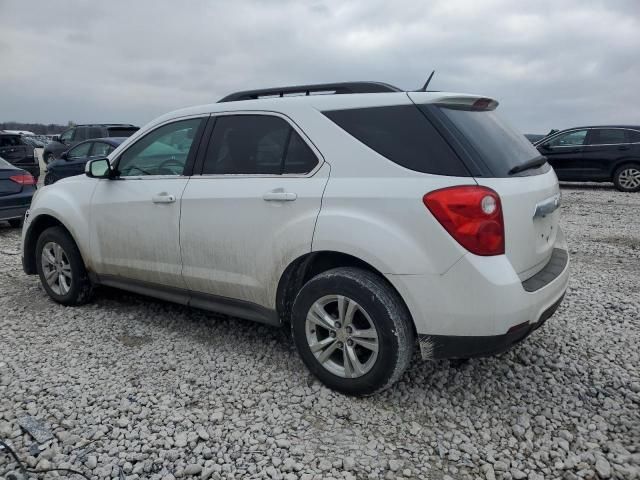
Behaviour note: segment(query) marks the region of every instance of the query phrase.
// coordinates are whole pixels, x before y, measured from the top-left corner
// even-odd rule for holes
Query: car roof
[[[614,125],[592,125],[582,126],[567,128],[562,130],[555,133],[560,133],[568,130],[585,129],[591,129],[595,128],[602,129],[612,128],[617,129],[631,129],[640,130],[640,125],[623,125],[618,124]]]

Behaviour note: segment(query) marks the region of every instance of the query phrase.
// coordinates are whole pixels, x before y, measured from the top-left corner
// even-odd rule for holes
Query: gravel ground
[[[323,479],[328,478],[534,479],[553,478],[640,478],[640,215],[640,194],[622,194],[609,187],[574,186],[564,189],[563,222],[572,253],[573,271],[568,295],[556,315],[524,343],[498,358],[479,359],[460,365],[447,362],[424,362],[416,358],[400,382],[385,393],[365,399],[348,398],[326,389],[311,378],[298,357],[286,331],[177,306],[113,290],[100,290],[93,304],[80,308],[65,308],[48,300],[36,277],[26,277],[20,269],[19,232],[0,224],[0,439],[8,440],[32,468],[74,467],[94,478],[138,479],[225,478]],[[55,436],[38,451],[31,437],[21,431],[16,419],[26,414],[42,419]],[[17,465],[0,450],[0,478],[8,478]]]

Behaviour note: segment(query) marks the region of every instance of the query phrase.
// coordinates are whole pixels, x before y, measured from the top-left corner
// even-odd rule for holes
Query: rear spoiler
[[[447,97],[437,100],[432,104],[448,108],[477,111],[491,111],[496,109],[499,104],[499,102],[494,99],[483,97],[459,96],[461,97]]]

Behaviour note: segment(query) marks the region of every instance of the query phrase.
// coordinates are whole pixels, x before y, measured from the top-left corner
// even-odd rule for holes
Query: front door
[[[276,288],[281,275],[291,261],[310,251],[315,223],[320,210],[322,194],[329,175],[329,165],[322,162],[319,153],[303,138],[304,134],[286,119],[275,115],[236,114],[217,117],[211,139],[203,162],[202,175],[193,175],[183,195],[180,240],[185,281],[192,292],[248,302],[273,310],[275,306]]]
[[[548,161],[554,169],[556,174],[560,180],[584,180],[584,175],[582,154],[588,130],[584,129],[576,130],[561,134],[542,144],[539,151],[547,157]]]
[[[201,133],[202,118],[192,118],[164,124],[134,142],[114,160],[117,178],[100,180],[93,195],[91,222],[91,243],[92,257],[96,259],[95,270],[98,275],[171,287],[184,288],[185,284],[182,278],[179,239],[181,197],[188,180],[185,173],[192,163]]]

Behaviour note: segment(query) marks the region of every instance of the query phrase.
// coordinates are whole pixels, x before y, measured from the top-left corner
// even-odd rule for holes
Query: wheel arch
[[[36,253],[35,251],[37,242],[42,232],[49,228],[58,226],[64,229],[70,236],[76,245],[85,264],[86,262],[79,245],[71,230],[58,218],[50,214],[42,214],[31,220],[24,237],[23,248],[23,268],[26,274],[31,275],[37,274],[36,259]]]
[[[622,167],[629,165],[633,165],[640,168],[640,158],[625,158],[621,159],[614,163],[610,172],[611,179],[613,179],[617,171]]]
[[[276,294],[276,308],[282,322],[290,323],[293,303],[297,294],[305,283],[316,275],[335,268],[346,267],[356,267],[373,273],[383,280],[388,287],[397,294],[404,305],[411,319],[411,324],[415,334],[416,327],[407,304],[401,294],[387,279],[379,269],[367,262],[353,255],[338,251],[324,250],[305,254],[292,261],[283,272],[278,283]]]

